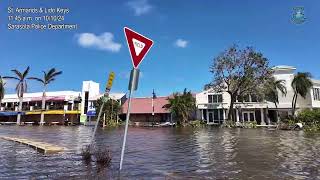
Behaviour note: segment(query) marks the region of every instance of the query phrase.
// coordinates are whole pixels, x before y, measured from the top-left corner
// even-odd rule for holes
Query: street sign
[[[108,82],[107,83],[106,90],[110,90],[112,86],[115,74],[116,73],[112,72],[109,74]]]
[[[121,151],[120,164],[119,170],[121,171],[124,157],[126,143],[128,127],[130,115],[131,101],[131,97],[133,93],[133,91],[137,90],[139,76],[139,72],[140,72],[138,68],[139,65],[142,61],[144,57],[147,53],[153,44],[153,41],[134,31],[126,27],[125,26],[124,30],[128,45],[133,65],[133,68],[130,75],[129,90],[128,107],[126,116],[126,120],[125,129],[122,147]]]
[[[113,81],[113,80],[115,76],[114,72],[111,72],[109,75],[109,76],[105,92],[103,96],[102,97],[102,104],[100,108],[100,111],[99,111],[95,126],[93,133],[91,137],[90,143],[90,147],[92,146],[94,137],[95,137],[96,131],[99,124],[100,119],[104,106],[107,101],[109,97],[109,93],[111,89]]]
[[[130,29],[126,27],[125,26],[124,30],[127,41],[127,42],[131,56],[133,67],[136,69],[142,61],[145,56],[146,55],[153,44],[153,41],[150,39]]]

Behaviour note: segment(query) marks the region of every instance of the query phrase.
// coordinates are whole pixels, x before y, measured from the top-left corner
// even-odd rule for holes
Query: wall
[[[312,103],[312,107],[315,108],[320,108],[320,101],[318,100],[314,100],[313,89],[311,89],[310,91]],[[317,82],[319,81],[315,82],[314,81],[314,85],[313,88],[319,88],[320,90],[320,83]]]
[[[83,81],[82,87],[82,91],[81,95],[82,99],[81,108],[81,115],[83,115],[87,112],[84,112],[84,108],[85,92],[88,91],[89,93],[89,99],[99,95],[100,91],[99,87],[99,83],[98,83],[91,81]]]

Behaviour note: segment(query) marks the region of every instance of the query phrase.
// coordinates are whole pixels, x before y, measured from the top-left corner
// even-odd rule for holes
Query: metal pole
[[[121,171],[122,170],[122,166],[124,157],[125,148],[127,135],[129,120],[130,116],[131,102],[131,97],[133,93],[133,91],[137,89],[138,80],[139,76],[139,70],[137,69],[133,69],[131,72],[129,87],[130,85],[129,90],[130,88],[129,93],[128,106],[126,118],[125,130],[124,135],[122,149],[121,151],[120,166],[119,170]]]
[[[110,118],[112,123],[113,119],[113,99],[111,99],[111,112],[110,116],[112,116]]]
[[[133,88],[131,86],[131,89],[129,93],[128,107],[127,112],[126,120],[125,129],[122,148],[121,154],[120,165],[120,170],[122,169],[123,159],[124,158],[124,154],[126,142],[127,133],[128,129],[128,124],[130,116],[131,102],[131,97],[133,92]]]
[[[99,114],[98,115],[98,119],[96,121],[95,127],[93,133],[91,137],[90,146],[91,147],[92,146],[94,137],[98,126],[99,122],[103,109],[103,108],[105,104],[105,102],[103,102],[100,108]]]

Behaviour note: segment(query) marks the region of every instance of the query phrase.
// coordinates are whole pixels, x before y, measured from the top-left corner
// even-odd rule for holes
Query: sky
[[[87,80],[92,80],[100,83],[100,89],[103,91],[108,75],[111,71],[115,71],[115,80],[111,91],[128,93],[129,71],[133,68],[123,29],[126,26],[155,41],[153,46],[139,67],[141,71],[138,89],[133,96],[152,96],[153,88],[158,96],[164,96],[174,92],[181,91],[185,88],[194,92],[200,92],[205,84],[212,80],[212,75],[208,70],[215,57],[235,43],[241,47],[251,46],[268,58],[271,66],[278,65],[288,65],[295,66],[298,71],[307,71],[312,73],[315,79],[320,79],[320,62],[319,58],[320,46],[320,0],[267,0],[263,1],[249,0],[171,0],[121,0],[115,1],[103,0],[79,0],[75,1],[65,0],[3,0],[0,4],[0,76],[12,75],[11,69],[23,70],[29,65],[31,69],[29,76],[42,77],[42,70],[47,70],[53,67],[64,72],[48,87],[48,91],[67,90],[81,91],[82,81]],[[78,24],[78,29],[74,30],[54,31],[11,31],[7,29],[8,6],[19,7],[54,7],[69,8],[70,12],[65,17],[65,23],[71,23]],[[293,13],[293,7],[304,6],[306,22],[300,25],[294,24],[291,20]],[[42,91],[42,86],[38,82],[28,81],[28,92]],[[8,81],[6,89],[7,93],[14,93],[15,82]]]

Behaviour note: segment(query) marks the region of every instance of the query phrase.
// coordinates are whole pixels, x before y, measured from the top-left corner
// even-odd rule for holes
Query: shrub
[[[112,161],[111,154],[110,150],[106,149],[102,150],[101,149],[97,149],[94,154],[94,155],[96,159],[97,164],[105,166],[110,166],[111,164],[111,159]]]
[[[303,123],[305,131],[320,131],[320,110],[318,109],[313,110],[307,109],[299,113],[298,118],[297,116],[297,121]]]
[[[243,122],[243,127],[246,128],[257,128],[257,122],[253,121],[251,122]]]
[[[237,126],[236,122],[228,120],[225,120],[225,121],[222,125],[221,127],[232,128],[236,128]]]
[[[188,124],[189,126],[194,127],[203,127],[207,125],[206,122],[205,122],[202,120],[193,120],[195,121],[190,121]]]
[[[82,149],[81,155],[83,160],[87,163],[91,162],[91,155],[92,155],[90,151],[90,147],[88,144],[86,147],[85,145]]]

